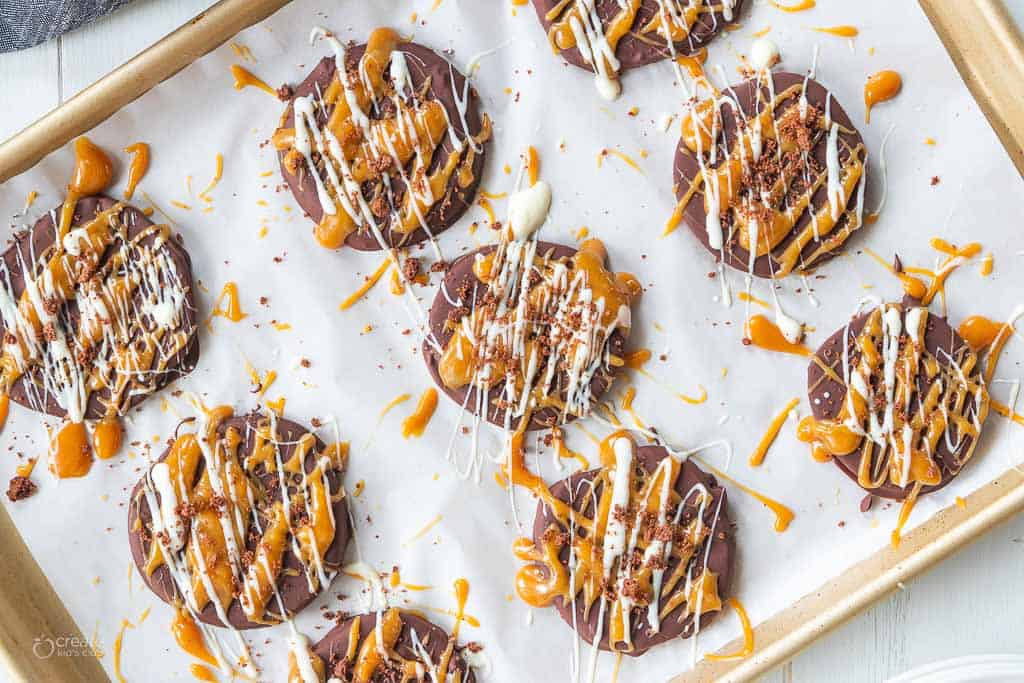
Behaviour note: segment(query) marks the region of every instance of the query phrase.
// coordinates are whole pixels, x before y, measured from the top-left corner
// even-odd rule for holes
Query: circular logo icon
[[[34,640],[32,650],[36,657],[42,659],[46,659],[50,657],[54,654],[56,646],[54,640],[46,636],[37,636]]]

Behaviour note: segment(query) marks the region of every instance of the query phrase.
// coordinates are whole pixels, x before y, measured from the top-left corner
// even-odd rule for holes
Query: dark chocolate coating
[[[485,255],[495,250],[494,244],[463,255],[454,261],[445,276],[443,286],[454,300],[463,283],[469,283],[467,291],[472,294],[474,285],[478,285],[476,299],[479,304],[486,294],[487,287],[477,279],[472,269],[476,253]],[[438,366],[441,356],[425,341],[421,350],[428,369],[438,387],[460,406],[464,404],[467,394],[471,394],[465,405],[470,412],[476,405],[476,389],[469,386],[453,389],[445,385],[440,378]],[[449,315],[455,309],[439,289],[429,312],[430,331],[443,349],[455,333],[445,325]],[[493,402],[502,396],[505,384],[503,380],[489,390],[485,419],[498,426],[504,426],[505,411]],[[598,370],[591,382],[591,395],[598,401],[614,380],[620,368],[611,367]],[[545,407],[533,413],[528,430],[549,428],[560,420],[560,411],[553,407]],[[549,254],[551,259],[571,258],[577,251],[573,248],[557,244],[540,241],[537,246],[536,256]],[[624,352],[625,338],[620,330],[615,330],[607,342],[612,354],[622,357]],[[577,417],[569,413],[564,423],[570,422]],[[513,428],[517,426],[521,418],[514,418],[511,423]]]
[[[690,182],[700,174],[700,164],[695,153],[680,139],[676,151],[673,174],[673,181],[677,199],[681,200],[690,186]],[[705,248],[714,255],[716,261],[721,260],[721,253],[710,246],[707,230],[703,188],[693,195],[683,214],[682,220]],[[840,131],[839,160],[841,165],[850,157],[846,148],[854,149],[863,141],[853,122],[833,95],[830,105],[831,119],[853,134]],[[756,114],[758,80],[752,79],[727,88],[722,95],[738,102],[746,119]],[[773,249],[773,253],[781,252],[811,221],[811,212],[828,205],[827,184],[823,183],[813,195],[810,207],[801,216],[792,232]],[[725,262],[730,266],[745,273],[748,269],[749,252],[740,245],[736,239],[728,240],[727,225],[723,224],[725,242]],[[731,106],[720,106],[722,129],[717,142],[720,146],[724,139],[731,145],[736,141],[738,124],[735,109]],[[813,79],[808,79],[806,91],[809,106],[824,110],[830,94],[825,87]],[[766,254],[755,258],[753,275],[769,279],[780,267],[770,255]],[[805,80],[803,75],[785,72],[772,73],[775,95]],[[827,136],[821,135],[812,155],[824,169],[826,165]],[[829,237],[822,234],[823,240],[811,239],[801,252],[801,260],[808,258]],[[788,107],[798,106],[799,95],[780,101],[775,111],[777,120]],[[848,207],[856,206],[863,184],[859,183],[848,199]],[[845,228],[848,221],[845,211],[829,235],[833,235]],[[811,267],[816,267],[839,252],[825,253]],[[762,101],[771,101],[767,87],[761,86]],[[725,157],[726,149],[719,146],[719,165]],[[798,264],[794,271],[798,273],[801,269]]]
[[[393,649],[401,657],[411,660],[419,660],[413,648],[412,631],[415,631],[420,643],[430,656],[432,662],[437,663],[448,644],[449,636],[443,629],[415,613],[401,611],[400,616],[403,626]],[[331,629],[312,649],[326,664],[327,679],[331,678],[333,666],[344,657],[349,647],[350,633],[353,620],[358,617],[352,616]],[[466,683],[476,683],[475,673],[460,656],[461,648],[457,646],[449,662],[448,673],[449,680],[453,679],[457,670],[462,672],[462,680]],[[360,620],[359,631],[361,643],[371,633],[377,622],[377,613],[357,615]]]
[[[128,530],[130,549],[135,565],[146,584],[159,598],[168,603],[180,598],[170,571],[165,564],[160,565],[151,576],[146,574],[145,568],[152,540],[135,530],[137,521],[141,520],[142,528],[148,529],[153,517],[142,489],[145,480],[140,480],[132,490],[128,513]],[[289,542],[284,551],[282,570],[278,577],[277,587],[288,615],[295,615],[316,598],[316,594],[310,592],[302,564],[292,551]],[[336,529],[334,538],[323,557],[325,568],[341,566],[351,533],[346,496],[332,504]],[[223,437],[231,426],[241,434],[240,453],[250,453],[255,440],[255,427],[262,417],[258,412],[226,419],[218,428],[218,436]],[[281,418],[276,422],[282,460],[286,463],[296,448],[295,441],[310,430],[294,422]],[[262,628],[269,625],[248,621],[240,602],[236,599],[226,608],[230,624],[238,629]],[[278,501],[282,499],[277,484],[277,473],[267,473],[261,465],[256,470],[256,477],[266,490],[273,491],[272,500]],[[211,601],[199,614],[200,620],[214,626],[223,626]],[[316,467],[317,456],[326,446],[316,437],[316,446],[305,457],[304,468],[308,473]],[[331,494],[337,493],[341,486],[343,471],[333,470],[327,473]],[[280,612],[276,598],[272,596],[267,603],[266,616]],[[201,459],[196,471],[196,482],[202,475],[203,467]],[[169,447],[156,462],[163,462],[171,451]],[[155,499],[159,503],[159,492],[154,492]],[[327,586],[320,586],[320,591],[326,590]],[[261,515],[261,525],[266,521]]]
[[[702,484],[711,493],[712,501],[705,507],[704,520],[709,527],[714,523],[714,531],[690,561],[703,563],[709,541],[711,545],[707,558],[707,569],[717,575],[718,594],[724,603],[730,593],[734,568],[735,548],[735,529],[728,512],[727,491],[719,485],[714,477],[704,472],[690,460],[685,460],[673,490],[683,497],[697,484]],[[686,604],[682,604],[663,618],[659,633],[651,633],[645,608],[632,610],[632,634],[634,649],[624,654],[639,656],[652,647],[676,638],[688,638],[694,633],[694,618],[692,614],[680,620]],[[573,495],[572,507],[593,516],[594,502],[585,483],[593,481],[601,471],[596,469],[576,473],[554,484],[550,490],[559,500],[569,502],[570,491]],[[592,645],[596,634],[600,601],[595,601],[587,615],[582,599],[577,599],[575,613],[577,634]],[[651,474],[665,457],[672,457],[660,446],[648,445],[637,448],[634,464]],[[541,500],[538,504],[533,531],[533,542],[541,545],[546,530],[553,524],[562,528],[550,509]],[[572,603],[556,597],[553,603],[563,620],[572,627],[574,617]],[[599,649],[608,650],[608,611],[606,607]],[[698,510],[692,493],[685,499],[686,512],[691,520]],[[702,630],[718,616],[718,610],[701,615],[700,623]],[[679,559],[673,556],[669,561],[665,576],[669,576],[679,564]],[[568,566],[570,548],[565,546],[559,556],[563,564]],[[600,496],[602,484],[595,491]],[[717,509],[719,513],[717,523],[714,518]]]
[[[419,44],[402,42],[398,48],[405,55],[413,90],[418,91],[429,78],[428,98],[439,101],[445,108],[452,125],[462,138],[479,135],[483,127],[478,95],[473,87],[466,88],[466,79],[459,71],[440,55]],[[447,190],[450,201],[439,198],[422,218],[435,236],[450,227],[462,216],[473,202],[481,179],[488,142],[484,141],[481,152],[476,154],[472,166],[473,180],[465,189],[459,185],[456,171],[449,180]],[[291,174],[284,165],[285,151],[280,151],[281,173],[299,205],[314,223],[319,223],[323,215],[315,184],[308,176],[305,162],[301,161],[300,174]],[[323,58],[301,84],[294,89],[294,95],[282,118],[282,127],[294,127],[294,113],[292,105],[294,98],[325,91],[337,72],[334,56]],[[390,219],[379,219],[385,240],[392,246],[410,246],[430,238],[421,225],[407,234],[392,230],[383,222]],[[344,245],[362,251],[380,251],[381,247],[371,230],[358,229],[346,238]],[[427,173],[433,172],[455,148],[447,132],[435,152]],[[356,68],[367,46],[362,44],[346,50],[346,65],[349,70]],[[406,187],[400,175],[391,170],[391,180],[396,206],[400,206]],[[466,120],[468,131],[463,126],[456,102],[456,94],[460,96],[467,91]],[[372,119],[383,118],[382,112],[374,110],[366,113]],[[322,126],[329,116],[329,111],[317,118]]]
[[[159,249],[169,257],[185,290],[181,327],[192,335],[186,345],[171,357],[164,372],[151,374],[149,379],[154,392],[192,371],[199,359],[199,344],[190,258],[184,247],[172,236]],[[36,277],[41,270],[32,264],[54,245],[56,236],[55,219],[60,220],[61,206],[38,219],[32,229],[15,237],[11,246],[1,255],[9,274],[11,294],[17,299],[25,291],[24,264]],[[36,366],[12,383],[9,395],[12,400],[30,409],[63,418],[67,413],[58,403],[55,396],[44,390],[42,373]],[[91,221],[96,214],[109,209],[118,202],[108,197],[97,195],[78,200],[74,211],[72,225],[76,227]],[[154,224],[139,209],[126,205],[119,215],[131,239]],[[90,394],[84,416],[87,420],[104,417],[110,396],[109,389],[103,388]],[[71,332],[77,333],[80,318],[77,303],[73,300],[66,303],[63,310],[70,324],[69,337]],[[123,412],[142,403],[149,395],[140,392],[127,396],[121,407]],[[157,235],[151,235],[141,240],[140,245],[152,245]],[[141,296],[137,291],[132,298],[133,305],[137,305]],[[169,346],[169,334],[162,343],[164,349]],[[109,248],[101,264],[113,254]],[[41,404],[36,402],[35,397],[46,397]],[[35,391],[29,391],[29,384],[36,385]],[[0,334],[4,326],[0,320]]]
[[[840,414],[846,395],[846,387],[827,376],[824,370],[813,360],[808,367],[809,402],[814,419],[833,420]],[[929,314],[924,335],[925,346],[942,366],[949,367],[949,356],[956,357],[967,345],[945,318]],[[940,469],[942,478],[938,485],[922,487],[920,494],[924,495],[942,488],[955,478],[962,465],[948,447],[945,438],[941,438],[933,457]],[[840,377],[844,376],[842,362],[844,326],[828,338],[814,354],[825,364],[832,366]],[[863,329],[872,310],[853,317],[849,325],[850,370],[859,362],[859,353],[855,353],[855,340]],[[862,450],[858,449],[851,453],[832,458],[838,467],[856,483]],[[908,496],[913,486],[899,487],[888,481],[876,489],[867,489],[871,494],[890,499],[903,500]],[[922,370],[917,376],[917,391],[911,403],[911,412],[917,411],[919,402],[918,396],[926,393],[932,382]],[[971,437],[965,436],[961,451],[971,447]],[[968,404],[974,405],[973,395],[967,399]],[[980,372],[980,365],[974,372]]]
[[[666,38],[654,32],[644,38],[640,37],[638,31],[660,12],[659,0],[642,0],[631,30],[622,37],[616,48],[615,55],[624,71],[654,63],[671,57]],[[676,55],[692,55],[717,36],[725,27],[737,21],[745,0],[736,0],[731,23],[726,21],[721,11],[700,14],[686,40],[674,42]],[[595,5],[603,27],[606,31],[609,23],[621,10],[619,0],[596,0]],[[562,0],[533,0],[533,5],[545,32],[549,31],[553,23],[545,18],[548,12],[559,4]],[[578,48],[574,47],[557,53],[568,62],[580,68],[591,71],[592,67],[583,60]]]

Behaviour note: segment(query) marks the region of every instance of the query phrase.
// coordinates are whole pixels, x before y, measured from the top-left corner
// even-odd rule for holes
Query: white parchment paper
[[[462,639],[483,643],[496,681],[567,679],[573,635],[552,610],[531,613],[514,595],[512,542],[517,535],[508,496],[493,480],[494,463],[487,462],[481,483],[460,480],[443,456],[459,409],[444,397],[423,439],[403,440],[398,426],[430,383],[403,307],[383,283],[347,312],[337,307],[379,265],[382,256],[320,249],[289,193],[281,190],[276,155],[267,144],[283,105],[256,89],[234,92],[228,65],[242,60],[227,44],[130,105],[89,135],[112,153],[139,139],[152,145],[153,162],[135,203],[165,211],[191,251],[204,319],[224,281],[238,281],[246,318],[236,325],[218,317],[202,334],[200,366],[178,386],[245,411],[254,405],[244,359],[280,375],[267,396],[286,396],[288,417],[305,422],[334,415],[352,450],[348,488],[365,479],[365,491],[352,505],[361,556],[381,572],[400,565],[403,580],[433,588],[393,594],[396,603],[447,611],[455,608],[452,581],[465,576],[472,586],[467,610],[481,625],[463,625]],[[729,490],[740,550],[735,592],[758,623],[888,542],[897,509],[879,503],[867,514],[857,510],[864,493],[832,466],[815,463],[789,420],[760,470],[745,463],[775,412],[796,396],[806,414],[805,361],[742,346],[743,306],[718,304],[712,259],[685,229],[659,238],[673,205],[671,170],[677,135],[657,130],[661,114],[678,111],[682,94],[665,63],[627,74],[619,101],[601,101],[590,76],[553,56],[532,9],[501,0],[374,2],[298,0],[237,38],[258,60],[246,66],[273,85],[301,80],[328,48],[306,42],[310,27],[323,24],[347,40],[363,41],[374,26],[391,25],[464,65],[479,52],[498,49],[482,59],[474,83],[495,126],[482,187],[495,194],[511,190],[522,150],[534,144],[555,198],[542,238],[572,244],[581,225],[607,243],[614,268],[636,273],[647,289],[634,316],[632,346],[653,349],[649,370],[680,392],[709,391],[703,405],[686,405],[643,376],[625,376],[615,393],[635,385],[637,411],[676,445],[689,447],[724,438],[736,449],[729,474],[791,506],[797,517],[784,535],[773,531],[773,516],[751,497]],[[897,126],[887,146],[888,201],[879,223],[860,232],[812,284],[822,307],[813,307],[797,277],[778,284],[784,307],[814,328],[807,342],[814,347],[841,325],[863,295],[899,298],[898,282],[858,249],[865,245],[888,257],[897,249],[906,264],[934,265],[928,238],[980,242],[995,255],[995,272],[983,279],[975,262],[951,277],[947,297],[954,324],[971,313],[1002,319],[1023,299],[1021,181],[915,3],[867,0],[858,3],[828,3],[796,15],[748,1],[739,30],[723,35],[710,50],[714,81],[736,80],[738,59],[762,28],[781,47],[784,68],[803,73],[820,44],[819,76],[856,121],[863,121],[862,86],[868,74],[890,67],[904,74],[904,91],[860,127],[868,146],[874,204],[881,192],[880,144],[890,125]],[[176,647],[168,628],[173,611],[148,592],[130,564],[126,527],[127,493],[188,408],[168,392],[151,399],[131,420],[122,458],[96,464],[88,478],[58,482],[37,468],[38,495],[8,507],[27,543],[85,633],[98,639],[107,671],[114,675],[113,642],[123,618],[136,625],[124,634],[121,671],[128,680],[188,679],[189,658]],[[1020,460],[1024,430],[993,414],[973,461],[950,487],[919,502],[911,528]],[[41,193],[21,225],[59,203],[73,163],[69,147],[2,187],[0,207],[8,217],[19,212],[30,189]],[[40,417],[15,406],[5,430],[0,474],[9,478],[22,455],[45,458],[46,436]],[[679,642],[622,663],[621,681],[662,680],[691,667],[690,643]],[[331,626],[319,609],[360,610],[361,584],[340,576],[325,595],[296,619],[314,642]],[[475,207],[439,240],[449,259],[492,238],[482,209]],[[287,664],[284,626],[251,634],[266,680],[282,680]],[[740,633],[735,617],[728,614],[701,634],[696,653],[713,650]],[[996,376],[1018,378],[1024,345],[1015,339]],[[212,212],[198,195],[213,174],[215,154],[224,154],[224,178],[212,192]],[[856,25],[861,35],[853,42],[810,30],[840,24]],[[579,429],[569,428],[570,445],[594,460],[594,446]],[[596,164],[601,149],[617,149],[638,162],[640,173],[612,156]],[[546,454],[533,464],[550,480],[565,476]],[[518,514],[528,528],[535,503],[520,494]],[[380,419],[383,406],[403,392],[414,397]],[[434,286],[415,289],[425,308],[433,298]],[[484,445],[496,455],[499,436],[489,431]],[[609,678],[613,659],[605,656],[598,677]],[[450,630],[453,617],[431,612],[432,618]],[[122,154],[117,193],[124,185],[127,156]],[[600,437],[608,430],[589,420],[585,428]],[[996,384],[994,394],[1005,402],[1009,387]],[[721,450],[705,456],[725,468]],[[767,284],[759,282],[754,294],[768,299]],[[493,202],[502,219],[507,201]],[[742,279],[729,273],[735,292]]]

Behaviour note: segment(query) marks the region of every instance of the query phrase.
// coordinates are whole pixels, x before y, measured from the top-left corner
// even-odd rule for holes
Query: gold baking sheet
[[[949,507],[906,535],[899,549],[884,548],[759,625],[755,630],[756,653],[746,659],[722,662],[701,661],[695,669],[672,680],[678,682],[751,680],[783,662],[821,636],[1003,520],[1024,509],[1024,472],[1013,468],[967,497],[967,508]],[[223,0],[0,146],[0,183],[28,169],[52,151],[90,129],[196,59],[286,4],[289,0]],[[962,3],[951,0],[919,0],[966,83],[1019,170],[1024,173],[1024,44],[1001,2],[989,0]],[[0,505],[0,540],[7,550],[0,554],[0,571],[8,578],[0,592],[0,609],[6,616],[0,623],[0,659],[19,681],[101,681],[108,680],[95,657],[40,657],[32,652],[36,639],[83,637],[22,541],[6,510]],[[740,641],[727,645],[722,652],[736,651]]]

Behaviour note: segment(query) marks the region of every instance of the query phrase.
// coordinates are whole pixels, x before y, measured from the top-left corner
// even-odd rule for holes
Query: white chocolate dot
[[[756,40],[753,44],[751,49],[750,60],[751,65],[758,71],[768,70],[780,61],[780,54],[779,47],[772,40],[763,37]]]

